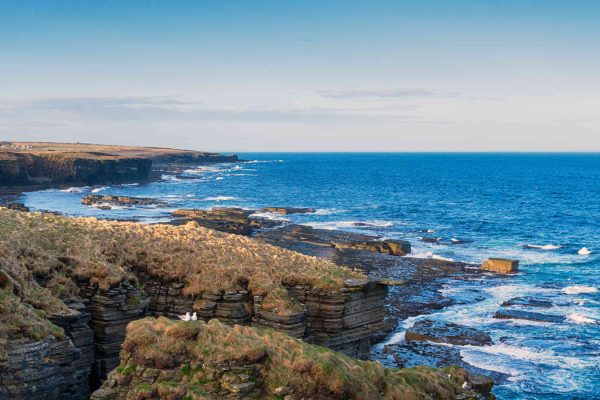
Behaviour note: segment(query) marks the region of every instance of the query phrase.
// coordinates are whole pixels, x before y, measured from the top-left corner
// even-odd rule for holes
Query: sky
[[[0,1],[0,140],[32,140],[163,146],[225,152],[268,151],[600,151],[600,1],[513,0],[315,1],[61,1]]]

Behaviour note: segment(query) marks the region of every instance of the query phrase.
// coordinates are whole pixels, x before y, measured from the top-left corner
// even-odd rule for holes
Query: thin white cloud
[[[410,88],[405,89],[395,89],[373,90],[352,90],[330,91],[323,91],[319,94],[324,97],[338,99],[363,98],[375,97],[382,98],[409,97],[423,97],[436,96],[441,94],[426,89]]]

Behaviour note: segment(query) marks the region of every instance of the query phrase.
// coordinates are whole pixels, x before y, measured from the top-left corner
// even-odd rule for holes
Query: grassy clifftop
[[[174,321],[162,317],[157,319],[151,318],[135,321],[128,326],[126,339],[121,355],[121,364],[103,386],[92,398],[98,399],[117,398],[156,399],[160,398],[181,399],[251,398],[260,399],[372,399],[430,399],[479,398],[479,394],[466,389],[468,376],[463,369],[455,367],[433,369],[425,367],[397,370],[388,369],[375,362],[359,361],[274,331],[241,326],[230,327],[213,320],[208,323]]]
[[[0,142],[0,186],[27,186],[31,185],[46,186],[72,184],[87,185],[138,182],[150,179],[153,166],[182,163],[225,162],[237,161],[237,156],[225,156],[221,154],[168,148],[100,145],[92,144],[82,144],[31,142]]]
[[[184,294],[191,296],[201,293],[220,293],[226,291],[247,290],[256,295],[264,296],[263,307],[281,315],[295,312],[299,306],[288,294],[285,285],[303,284],[328,291],[336,291],[343,287],[346,279],[356,278],[365,279],[363,275],[327,261],[275,247],[250,238],[213,231],[199,226],[193,222],[182,226],[150,225],[128,222],[103,221],[92,218],[69,218],[48,214],[17,212],[0,207],[0,339],[19,337],[39,338],[48,333],[55,333],[53,326],[46,321],[45,315],[69,312],[62,300],[78,297],[81,283],[95,285],[101,290],[107,290],[125,280],[136,283],[136,274],[142,273],[166,282],[182,282]]]

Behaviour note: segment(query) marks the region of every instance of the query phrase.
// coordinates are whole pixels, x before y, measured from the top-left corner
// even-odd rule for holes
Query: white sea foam
[[[283,215],[278,213],[262,212],[255,212],[250,215],[250,217],[261,218],[262,218],[279,221],[288,221],[290,220],[282,216]]]
[[[567,319],[577,324],[595,324],[599,322],[593,319],[577,313],[572,313],[567,315]]]
[[[561,291],[565,294],[571,295],[578,294],[594,293],[598,292],[598,289],[594,287],[579,285],[576,285],[572,286],[568,286],[562,289]]]
[[[525,244],[524,247],[534,249],[549,251],[556,250],[562,247],[561,245],[549,244],[542,245],[530,244]]]
[[[216,181],[222,180],[225,178],[220,176],[215,178]]]
[[[317,215],[330,215],[340,213],[346,211],[344,210],[343,210],[335,208],[320,208],[322,209],[318,209],[312,214]]]
[[[584,247],[582,248],[578,251],[579,256],[580,255],[587,255],[591,254],[591,252],[588,248]]]
[[[161,177],[162,180],[165,181],[179,181],[181,180],[174,175],[163,174]]]
[[[251,160],[244,163],[249,164],[267,163],[277,163],[284,162],[284,160]]]
[[[69,188],[60,190],[61,192],[68,193],[83,193],[89,187],[71,187]]]
[[[432,252],[424,252],[422,253],[417,253],[411,254],[411,257],[415,258],[430,259],[434,259],[446,261],[455,261],[454,259],[442,256],[435,254]]]
[[[488,355],[488,359],[492,362],[493,356],[505,356],[515,359],[522,360],[538,364],[542,364],[563,367],[566,365],[577,368],[584,368],[591,364],[584,361],[579,358],[566,356],[557,355],[553,350],[540,350],[514,346],[503,344],[495,344],[493,345],[481,347],[466,345],[461,352],[461,356],[470,355],[476,353]],[[466,359],[465,361],[475,366],[479,366]]]
[[[366,221],[340,221],[318,222],[312,222],[305,224],[314,228],[329,230],[334,230],[346,228],[377,228],[390,227],[394,225],[394,223],[389,221],[372,220]]]
[[[231,196],[210,196],[212,197],[207,197],[202,200],[209,201],[219,201],[217,202],[224,201],[229,201],[238,200],[238,198]]]
[[[103,186],[101,187],[97,187],[91,190],[92,193],[97,193],[102,191],[108,188],[107,186]]]

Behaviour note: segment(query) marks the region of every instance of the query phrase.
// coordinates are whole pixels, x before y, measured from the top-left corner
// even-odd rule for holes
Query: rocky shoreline
[[[284,285],[294,302],[303,306],[296,312],[283,315],[262,306],[263,298],[244,289],[188,296],[185,292],[185,286],[181,281],[162,280],[138,271],[134,281],[123,280],[106,291],[84,282],[78,282],[81,295],[67,303],[70,312],[49,316],[49,320],[64,330],[63,339],[52,337],[38,341],[8,340],[5,345],[8,363],[0,368],[0,398],[87,398],[123,360],[120,353],[128,324],[145,316],[160,316],[175,318],[192,309],[205,321],[215,318],[226,323],[276,329],[306,342],[320,344],[352,357],[376,359],[384,365],[403,368],[424,365],[435,367],[459,365],[469,371],[468,387],[488,398],[493,382],[480,375],[486,373],[499,381],[506,377],[473,368],[462,361],[455,351],[445,350],[438,343],[465,342],[476,336],[475,345],[489,345],[485,334],[457,326],[437,326],[435,334],[409,333],[404,343],[385,347],[383,352],[374,351],[373,344],[384,340],[407,317],[425,314],[452,305],[451,301],[440,294],[439,289],[450,279],[471,279],[489,273],[477,266],[451,261],[410,258],[410,243],[338,231],[314,229],[307,226],[283,224],[275,220],[261,217],[261,213],[277,213],[281,214],[315,212],[311,209],[270,207],[260,210],[246,210],[226,208],[210,210],[179,210],[175,212],[173,225],[185,225],[190,221],[211,229],[250,237],[261,242],[322,259],[363,272],[368,279],[348,279],[337,293],[323,292],[305,284]],[[91,195],[82,200],[88,205],[113,204],[147,205],[153,199],[145,199]],[[172,163],[181,159],[161,158],[160,171],[174,171]],[[225,395],[242,399],[247,393],[231,391]],[[449,332],[455,332],[458,339],[447,339]],[[95,398],[109,399],[114,397],[97,394]],[[13,205],[13,209],[27,212],[26,208]],[[496,318],[520,318],[512,314]]]

